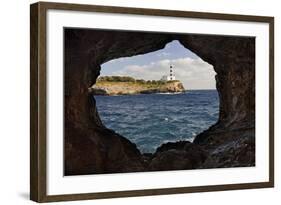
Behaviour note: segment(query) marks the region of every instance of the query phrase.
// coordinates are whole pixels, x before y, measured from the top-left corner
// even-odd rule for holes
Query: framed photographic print
[[[39,2],[31,5],[30,41],[31,85],[31,139],[30,196],[33,201],[44,202],[184,193],[274,187],[274,181],[274,17],[147,9]]]

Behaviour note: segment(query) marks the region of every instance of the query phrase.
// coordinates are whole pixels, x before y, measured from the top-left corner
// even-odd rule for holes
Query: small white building
[[[165,76],[161,76],[163,77],[159,80],[163,81],[167,81],[168,80],[168,76],[167,75],[163,75]]]

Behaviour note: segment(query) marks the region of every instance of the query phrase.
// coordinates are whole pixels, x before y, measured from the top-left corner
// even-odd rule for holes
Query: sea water
[[[196,135],[213,125],[218,120],[219,108],[219,100],[217,90],[192,90],[184,93],[174,94],[148,94],[132,95],[110,96],[95,96],[98,112],[104,125],[108,128],[113,130],[136,144],[139,149],[142,153],[153,153],[157,147],[166,142],[173,142],[181,140],[187,140],[192,141]]]

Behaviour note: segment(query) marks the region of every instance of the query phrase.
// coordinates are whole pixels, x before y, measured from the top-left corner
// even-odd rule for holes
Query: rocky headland
[[[141,79],[135,79],[131,77],[125,76],[102,76],[97,79],[96,84],[92,86],[89,90],[93,95],[127,95],[142,94],[165,93],[178,93],[186,91],[183,85],[179,80],[168,81],[158,80],[150,80],[146,81]]]

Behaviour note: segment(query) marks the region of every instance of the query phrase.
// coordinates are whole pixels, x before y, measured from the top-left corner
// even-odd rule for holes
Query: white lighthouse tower
[[[172,65],[170,65],[170,69],[169,76],[167,76],[167,81],[171,81],[175,80],[175,74],[174,74]]]

